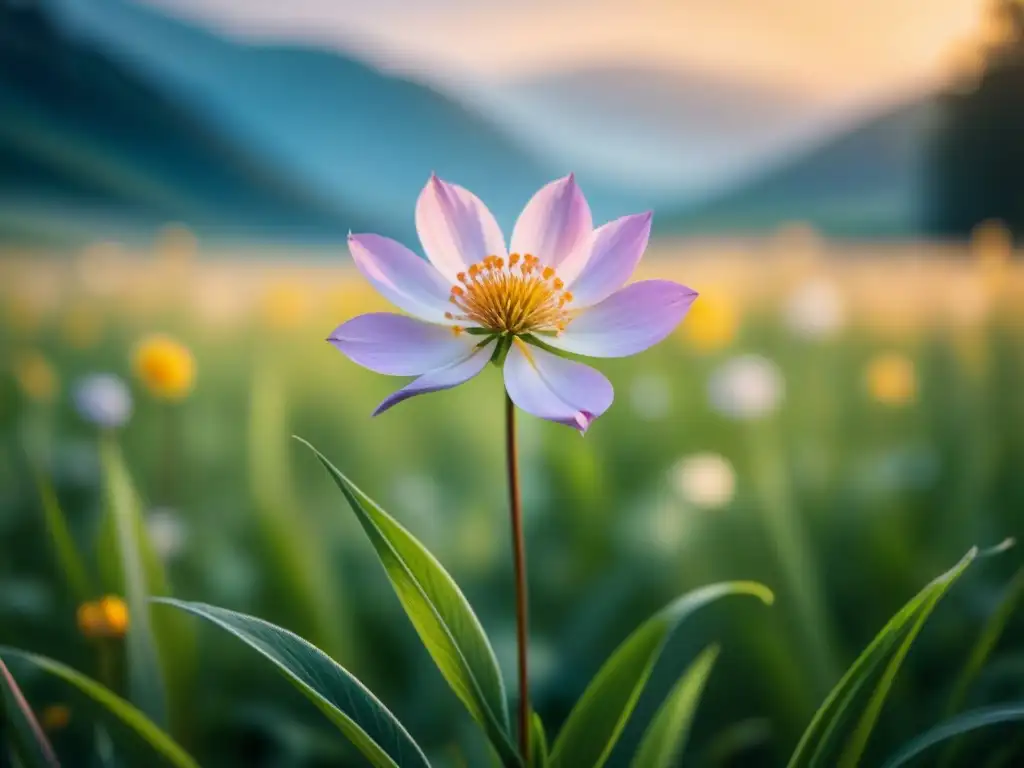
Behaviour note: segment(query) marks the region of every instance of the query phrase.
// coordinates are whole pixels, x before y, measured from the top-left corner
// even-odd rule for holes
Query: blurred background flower
[[[19,353],[12,360],[13,376],[21,391],[28,399],[43,403],[49,403],[54,401],[59,391],[59,382],[56,371],[47,359],[40,352],[32,350]]]
[[[796,336],[811,339],[823,339],[832,337],[842,330],[846,319],[844,301],[837,285],[831,281],[823,278],[819,278],[802,283],[789,296],[784,312],[786,324]]]
[[[724,362],[711,375],[708,385],[708,397],[713,408],[724,416],[740,420],[755,419],[771,413],[780,405],[785,393],[785,383],[781,372],[776,364],[763,356],[752,354],[744,354]]]
[[[902,354],[891,352],[877,356],[870,361],[865,372],[865,380],[868,391],[872,398],[885,405],[900,406],[910,403],[916,398],[918,385],[916,369],[912,360]]]
[[[669,472],[672,485],[679,498],[694,507],[706,509],[719,509],[729,504],[735,495],[736,485],[736,475],[732,464],[723,456],[710,452],[702,452],[680,458]]]
[[[740,321],[739,311],[734,299],[730,299],[728,291],[720,286],[711,290],[703,287],[698,288],[700,295],[691,308],[685,322],[680,325],[677,333],[696,351],[704,353],[711,352],[726,348],[735,340]]]
[[[164,561],[174,560],[180,556],[185,548],[188,538],[188,528],[180,513],[174,509],[167,507],[158,507],[149,511],[145,518],[146,530],[155,552]]]
[[[131,416],[133,405],[131,394],[123,380],[112,374],[97,373],[84,376],[74,383],[72,391],[72,399],[79,414],[85,421],[104,429],[116,429],[122,427]]]
[[[153,335],[145,338],[136,346],[133,357],[133,368],[138,379],[153,396],[159,399],[175,401],[180,400],[187,396],[193,387],[195,376],[195,362],[190,350],[178,341],[166,335]]]

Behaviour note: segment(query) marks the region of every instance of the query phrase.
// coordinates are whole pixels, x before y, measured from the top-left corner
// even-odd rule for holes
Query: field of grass
[[[616,404],[585,435],[520,414],[532,623],[533,706],[554,731],[607,655],[643,619],[686,590],[720,580],[752,579],[772,587],[776,604],[723,603],[694,618],[672,655],[685,660],[713,641],[723,648],[696,718],[684,764],[698,766],[781,766],[834,682],[899,607],[970,549],[1024,536],[1024,271],[997,238],[980,238],[972,248],[923,244],[833,245],[798,230],[760,241],[660,243],[646,256],[643,273],[679,279],[702,294],[674,336],[638,358],[596,361],[616,388]],[[118,373],[132,386],[135,409],[116,439],[146,509],[149,538],[175,596],[250,613],[289,628],[325,649],[380,697],[439,766],[487,765],[483,739],[423,650],[357,521],[314,456],[291,435],[305,437],[422,541],[461,585],[491,639],[507,681],[514,680],[515,643],[508,512],[502,457],[502,388],[495,369],[454,390],[411,400],[373,420],[369,413],[400,382],[358,368],[323,341],[337,323],[383,304],[338,254],[202,252],[180,231],[143,254],[100,243],[70,261],[7,252],[0,261],[0,644],[43,653],[127,692],[122,642],[83,637],[75,621],[78,603],[117,590],[123,579],[105,536],[97,433],[74,408],[75,382],[90,372]],[[199,622],[169,621],[157,606],[152,626],[176,640],[162,649],[170,695],[170,732],[203,766],[363,765],[325,719],[252,651]],[[1024,621],[1014,614],[978,673],[958,688],[967,659],[1021,564],[1018,548],[974,566],[930,619],[902,668],[869,743],[867,766],[956,710],[1024,697]],[[101,712],[48,677],[11,665],[58,750],[68,765],[149,765],[118,727],[94,728]],[[157,400],[134,378],[131,355],[140,341],[157,332],[177,338],[194,354],[196,379],[190,394],[176,403]],[[85,567],[84,596],[60,566],[39,487],[53,488]],[[1010,728],[968,737],[950,764],[986,765],[985,760],[1024,758]],[[109,737],[123,763],[99,762]]]

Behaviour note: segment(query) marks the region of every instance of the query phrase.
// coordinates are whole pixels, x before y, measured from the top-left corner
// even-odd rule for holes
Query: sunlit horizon
[[[830,105],[883,100],[910,91],[927,89],[943,79],[965,42],[978,34],[986,0],[864,0],[853,14],[841,12],[839,3],[810,0],[741,0],[727,4],[703,0],[681,2],[606,0],[585,4],[572,0],[553,3],[459,2],[411,3],[393,0],[373,4],[311,0],[284,5],[268,0],[143,0],[180,16],[247,39],[302,42],[351,52],[382,68],[444,84],[481,83],[528,78],[552,72],[619,66],[710,74],[800,94]]]

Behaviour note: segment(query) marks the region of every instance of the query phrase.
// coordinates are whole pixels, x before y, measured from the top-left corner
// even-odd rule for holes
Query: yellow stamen
[[[450,301],[460,309],[461,313],[446,313],[446,319],[457,319],[493,332],[519,335],[541,331],[559,331],[565,328],[570,318],[564,306],[572,296],[564,289],[564,282],[556,277],[554,268],[549,267],[541,268],[538,258],[531,255],[511,254],[507,260],[491,254],[466,269],[471,279],[462,286],[452,285]],[[462,333],[465,327],[459,326],[453,333]]]

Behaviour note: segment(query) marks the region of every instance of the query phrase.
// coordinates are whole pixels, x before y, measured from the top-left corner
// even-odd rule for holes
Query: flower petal
[[[503,234],[493,215],[477,197],[462,187],[442,181],[433,174],[419,196],[416,209],[416,224],[422,245],[430,262],[453,283],[457,281],[457,275],[470,265],[481,261],[490,254],[504,258],[507,254]]]
[[[652,212],[622,217],[606,224],[594,231],[590,242],[577,247],[559,269],[559,274],[571,291],[574,297],[573,306],[580,307],[596,304],[621,287],[631,276],[646,249],[650,234]]]
[[[517,220],[511,239],[511,252],[536,255],[544,266],[556,267],[578,246],[591,236],[593,226],[590,208],[582,192],[571,174],[546,185],[533,196]]]
[[[417,395],[448,389],[463,383],[480,373],[489,361],[493,351],[493,341],[483,347],[475,349],[461,359],[449,365],[425,373],[401,389],[388,396],[376,409],[372,415],[376,416],[403,401]]]
[[[614,395],[612,385],[602,374],[586,365],[559,357],[536,347],[517,340],[510,349],[504,365],[504,377],[506,389],[510,397],[518,407],[538,417],[577,428],[585,433],[592,421],[605,412],[612,402]]]
[[[465,333],[455,334],[452,328],[420,321],[407,316],[387,313],[371,313],[355,317],[335,329],[327,340],[354,362],[378,373],[393,375],[417,375],[463,360],[480,339]]]
[[[442,323],[454,323],[445,319],[444,314],[450,310],[450,286],[443,276],[432,266],[401,244],[388,238],[372,234],[350,235],[348,239],[350,251],[357,267],[382,295],[398,307],[425,320]]]
[[[634,283],[618,291],[603,301],[583,311],[570,322],[562,334],[545,340],[549,345],[568,352],[595,357],[623,357],[640,352],[661,341],[682,321],[698,294],[688,287],[666,280],[651,280]]]

